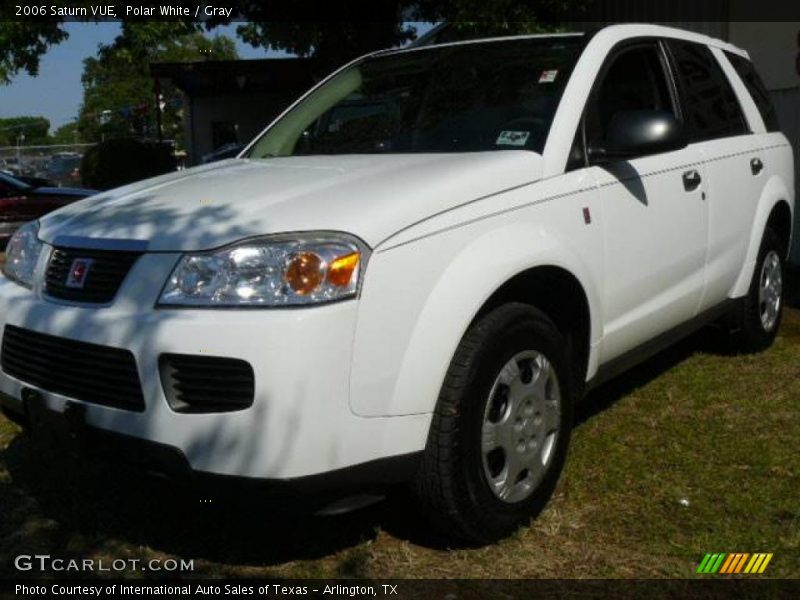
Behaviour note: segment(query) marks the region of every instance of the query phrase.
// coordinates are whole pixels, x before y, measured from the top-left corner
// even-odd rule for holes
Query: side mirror
[[[688,143],[683,127],[670,112],[656,110],[632,110],[616,112],[610,121],[606,135],[606,139],[589,145],[588,152],[590,161],[596,163],[673,151],[686,147]]]

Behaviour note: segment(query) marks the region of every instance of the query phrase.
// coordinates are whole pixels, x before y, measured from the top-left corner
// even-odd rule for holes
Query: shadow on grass
[[[391,495],[388,500],[362,510],[338,517],[321,517],[288,513],[267,496],[242,492],[238,498],[224,497],[205,504],[203,490],[181,487],[127,470],[123,465],[51,452],[24,435],[17,435],[7,448],[0,450],[0,473],[4,466],[11,478],[0,478],[0,502],[5,516],[0,523],[0,571],[8,569],[14,555],[40,553],[72,557],[105,556],[112,558],[142,557],[142,548],[209,563],[196,566],[197,574],[237,574],[236,567],[269,567],[288,562],[326,558],[375,538],[381,529],[400,539],[431,548],[443,549],[453,545],[430,529],[403,491]],[[595,390],[576,409],[576,427],[698,352],[722,353],[719,333],[706,328]],[[787,278],[787,304],[800,308],[800,270],[792,269]],[[361,576],[361,561],[345,554],[332,569],[341,576]],[[314,576],[313,564],[307,574]],[[269,575],[268,569],[257,574]]]
[[[195,575],[218,576],[255,575],[245,567],[263,567],[256,575],[270,576],[269,568],[284,563],[332,558],[333,574],[343,577],[364,577],[366,564],[359,552],[347,552],[363,543],[376,539],[381,529],[419,545],[445,549],[448,542],[426,526],[403,489],[387,490],[387,499],[366,508],[339,516],[318,516],[296,505],[301,499],[284,493],[278,497],[255,486],[235,486],[235,490],[194,486],[161,479],[120,463],[114,463],[92,454],[70,454],[65,446],[47,445],[22,432],[0,454],[0,474],[5,467],[11,478],[0,478],[0,506],[9,507],[0,523],[0,575],[25,575],[10,571],[14,555],[38,553],[67,558],[102,557],[109,562],[116,558],[151,558],[162,553],[195,560]],[[313,564],[298,571],[313,577],[320,568]]]
[[[59,453],[22,433],[0,454],[0,466],[4,465],[11,475],[11,480],[0,481],[0,504],[11,508],[4,519],[0,556],[6,555],[0,570],[10,564],[10,557],[37,552],[70,557],[104,556],[109,558],[142,557],[141,546],[153,551],[216,564],[196,567],[198,574],[219,572],[227,566],[269,566],[295,560],[315,560],[357,545],[376,536],[377,528],[383,518],[380,506],[337,517],[319,517],[298,511],[289,512],[273,498],[256,489],[247,497],[232,497],[201,487],[164,480],[90,454],[71,456]],[[358,574],[343,572],[343,577]]]

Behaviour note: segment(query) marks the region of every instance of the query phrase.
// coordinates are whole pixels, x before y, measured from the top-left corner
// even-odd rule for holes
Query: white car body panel
[[[351,399],[354,412],[364,415],[410,414],[431,411],[431,398],[436,397],[456,345],[478,310],[494,291],[515,275],[539,264],[560,267],[579,278],[594,310],[601,306],[602,253],[595,250],[602,246],[602,214],[594,194],[594,182],[584,171],[524,187],[461,209],[468,214],[445,214],[387,241],[385,250],[379,247],[371,259],[370,272],[361,297],[353,363]],[[601,334],[599,314],[593,314],[591,340],[598,341]],[[396,276],[409,264],[417,265],[412,282]],[[592,225],[587,227],[581,216],[584,206],[592,212]],[[542,222],[552,223],[554,227],[542,227]]]
[[[592,167],[588,170],[597,173],[599,188],[597,193],[602,204],[605,229],[605,271],[603,305],[604,340],[601,361],[607,361],[617,357],[656,335],[696,315],[704,286],[705,244],[708,216],[703,185],[688,193],[683,187],[682,176],[687,171],[698,170],[705,181],[699,153],[690,146],[678,151],[623,162],[606,168]]]

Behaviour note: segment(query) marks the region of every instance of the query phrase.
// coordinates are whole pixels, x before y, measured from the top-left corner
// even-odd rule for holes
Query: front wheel
[[[439,397],[422,466],[414,482],[414,490],[436,525],[454,538],[473,543],[486,543],[504,537],[541,511],[551,496],[563,466],[569,442],[572,419],[571,383],[565,353],[565,340],[545,313],[527,305],[511,303],[492,311],[472,326],[464,336],[452,361]]]
[[[763,237],[750,287],[735,321],[734,342],[737,350],[747,353],[761,351],[772,345],[781,321],[783,306],[783,291],[784,271],[782,246],[778,236],[771,228],[766,228]]]

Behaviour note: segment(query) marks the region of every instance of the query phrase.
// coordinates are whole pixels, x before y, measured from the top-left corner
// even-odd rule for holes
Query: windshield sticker
[[[558,74],[558,70],[552,69],[554,70],[543,70],[539,78],[538,83],[549,83],[554,82]]]
[[[496,145],[525,146],[531,133],[527,131],[502,131],[499,135],[496,141]]]

